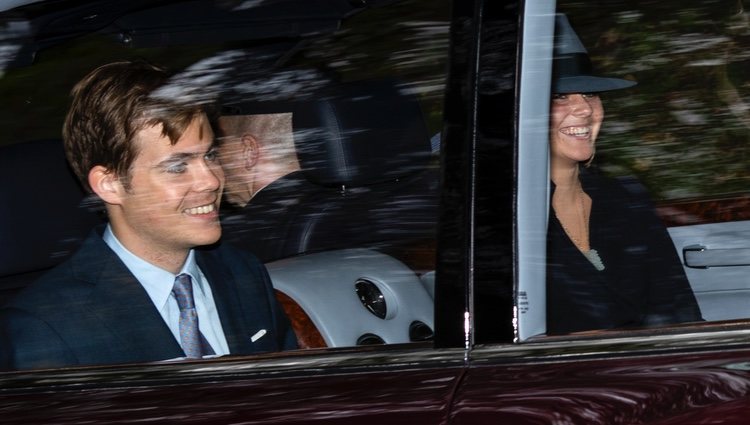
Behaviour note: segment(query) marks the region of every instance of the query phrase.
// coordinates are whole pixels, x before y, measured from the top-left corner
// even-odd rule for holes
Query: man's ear
[[[244,134],[241,138],[242,148],[242,152],[243,164],[246,170],[250,170],[258,162],[259,154],[260,154],[259,150],[260,146],[256,138],[249,134]]]
[[[124,189],[120,181],[115,174],[115,173],[100,165],[92,167],[88,174],[88,179],[89,185],[95,194],[96,193],[106,204],[120,204],[124,190]]]

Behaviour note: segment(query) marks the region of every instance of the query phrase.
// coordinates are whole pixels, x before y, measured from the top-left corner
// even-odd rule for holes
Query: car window
[[[661,3],[609,4],[591,8],[576,2],[559,1],[554,10],[527,10],[524,25],[524,49],[520,82],[520,105],[518,179],[518,288],[516,301],[520,339],[546,334],[566,334],[606,329],[633,329],[746,318],[748,243],[747,189],[749,177],[747,167],[747,60],[748,24],[742,1],[692,1],[678,5]],[[576,60],[582,60],[582,45],[594,68],[579,75],[594,75],[625,81],[625,85],[603,86],[582,77],[560,77]],[[554,158],[566,155],[575,159],[580,185],[568,193],[564,180],[556,181]],[[561,38],[561,15],[567,20],[563,30],[575,32],[581,46]],[[558,62],[560,49],[567,49],[569,63]],[[600,129],[595,118],[597,107],[603,110]],[[585,145],[596,130],[595,149]]]
[[[218,146],[237,135],[219,126],[223,117],[290,115],[291,144],[267,157],[266,172],[256,179],[250,202],[236,202],[242,183],[229,184],[234,171],[225,172],[227,181],[221,211],[222,243],[254,253],[265,265],[279,301],[294,327],[299,347],[331,347],[431,341],[434,333],[433,302],[443,100],[447,73],[449,2],[400,1],[380,2],[361,8],[348,2],[330,2],[323,6],[287,0],[264,2],[170,2],[157,6],[131,7],[124,4],[103,11],[101,2],[56,7],[45,2],[21,2],[18,8],[4,11],[0,32],[0,110],[0,121],[5,130],[0,136],[4,178],[3,247],[0,283],[0,304],[5,305],[48,271],[73,256],[92,229],[106,224],[101,202],[84,193],[67,167],[60,137],[73,86],[87,73],[104,64],[125,60],[142,60],[167,67],[174,75],[160,96],[210,102],[212,123]],[[281,168],[292,154],[295,166],[267,181],[260,179]]]

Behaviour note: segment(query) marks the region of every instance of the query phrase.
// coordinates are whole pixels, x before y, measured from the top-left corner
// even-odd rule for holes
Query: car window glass
[[[358,9],[345,2],[345,9],[311,7],[301,2],[285,0],[267,2],[172,2],[161,10],[129,10],[123,4],[105,14],[93,3],[88,13],[78,9],[46,21],[36,43],[30,40],[39,16],[46,12],[44,1],[30,6],[27,12],[13,12],[0,28],[0,95],[3,99],[0,121],[6,130],[0,136],[6,175],[8,213],[2,217],[5,236],[0,281],[0,305],[8,302],[32,282],[73,254],[92,228],[105,222],[100,203],[83,193],[65,164],[60,132],[70,101],[70,89],[87,73],[100,65],[121,60],[141,59],[165,66],[176,75],[161,95],[211,101],[214,105],[212,120],[218,143],[233,136],[219,126],[221,116],[291,114],[292,137],[284,148],[267,155],[266,169],[275,172],[287,165],[289,155],[295,156],[294,166],[267,182],[257,178],[249,204],[234,203],[242,185],[228,183],[234,172],[228,171],[222,208],[223,242],[254,253],[266,265],[279,299],[296,330],[300,347],[330,347],[430,341],[433,335],[433,302],[442,99],[447,71],[449,2],[397,1]],[[94,16],[103,21],[85,23]]]
[[[518,299],[521,332],[524,338],[541,332],[539,317],[545,317],[546,334],[564,334],[605,329],[647,328],[746,317],[748,247],[747,186],[747,107],[748,97],[747,48],[749,29],[742,1],[692,1],[678,5],[648,2],[636,5],[612,3],[592,8],[577,2],[560,1],[555,12],[563,14],[587,52],[596,75],[637,82],[634,87],[604,87],[583,79],[571,88],[556,88],[556,76],[552,76],[549,123],[553,126],[543,143],[550,143],[550,154],[576,158],[582,189],[566,192],[563,180],[550,183],[547,222],[546,277],[530,283],[537,292],[544,285],[546,298]],[[594,150],[586,146],[599,123],[592,117],[600,107],[603,115]],[[540,187],[519,181],[519,192],[545,193]],[[526,37],[525,46],[542,51],[550,47]],[[538,265],[539,254],[529,253],[519,261]],[[525,334],[523,315],[534,316],[528,321]],[[549,168],[551,181],[555,179],[555,165]],[[554,193],[570,195],[568,199],[556,199]],[[521,134],[531,122],[521,121]],[[559,48],[558,37],[552,47]]]

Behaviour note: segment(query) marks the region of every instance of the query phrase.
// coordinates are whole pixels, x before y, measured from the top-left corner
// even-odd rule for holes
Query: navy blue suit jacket
[[[157,361],[181,357],[185,354],[141,285],[95,230],[85,241],[80,249],[71,258],[55,268],[20,293],[0,311],[0,367],[7,369],[22,369]],[[230,353],[236,355],[296,348],[296,338],[287,318],[278,304],[268,275],[263,265],[251,254],[226,246],[196,250],[196,259],[211,287]],[[250,338],[263,328],[268,333],[253,343]]]

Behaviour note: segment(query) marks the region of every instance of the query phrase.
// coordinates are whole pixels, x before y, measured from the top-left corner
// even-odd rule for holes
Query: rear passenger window
[[[373,6],[302,3],[281,0],[258,2],[174,2],[156,7],[131,8],[127,4],[109,11],[71,9],[64,26],[55,10],[33,5],[13,14],[0,34],[0,75],[1,171],[5,175],[0,274],[0,306],[52,268],[71,257],[92,229],[107,222],[100,202],[83,192],[65,163],[60,131],[75,83],[98,66],[120,60],[143,60],[167,67],[175,74],[166,96],[209,101],[215,105],[211,119],[226,180],[221,212],[222,244],[230,244],[253,253],[267,266],[278,299],[291,319],[301,348],[331,347],[432,341],[434,329],[433,306],[440,144],[449,37],[449,1],[408,0]],[[252,160],[220,148],[245,134],[253,136],[257,155]],[[30,21],[49,12],[56,19],[39,20],[39,43],[32,43],[27,32],[37,31]],[[258,170],[250,180],[240,175],[255,166]]]

